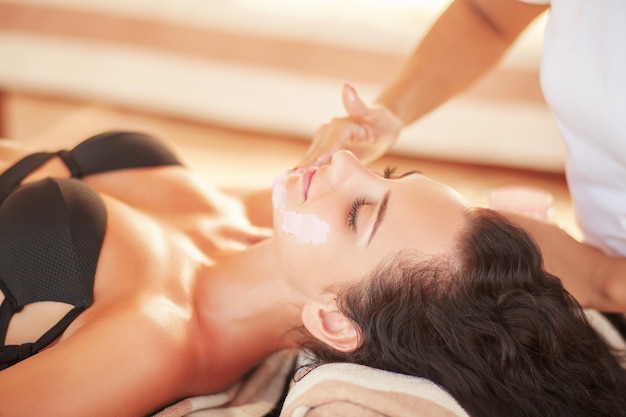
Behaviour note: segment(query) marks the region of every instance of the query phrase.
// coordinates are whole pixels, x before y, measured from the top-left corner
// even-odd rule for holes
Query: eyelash
[[[357,197],[353,202],[350,209],[348,213],[348,219],[347,223],[349,229],[354,230],[357,215],[358,211],[361,206],[370,204],[372,203],[366,200],[366,199],[361,197]],[[396,167],[388,166],[384,169],[383,177],[386,179],[391,179],[396,170]],[[418,173],[421,171],[411,171],[407,173],[400,176],[400,178],[406,175],[413,173]]]
[[[348,227],[352,230],[354,230],[355,225],[356,221],[356,217],[358,213],[359,208],[364,205],[370,204],[366,199],[361,197],[357,197],[353,202],[349,211],[348,216]]]
[[[384,170],[383,178],[388,179],[395,173],[396,169],[396,167],[387,166]]]

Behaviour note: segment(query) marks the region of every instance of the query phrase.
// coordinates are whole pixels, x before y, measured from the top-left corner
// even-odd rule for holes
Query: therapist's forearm
[[[571,252],[567,263],[554,271],[556,276],[562,277],[565,287],[569,290],[568,286],[573,285],[579,287],[573,295],[578,298],[582,306],[608,312],[626,312],[626,258],[608,256],[598,249],[583,243],[575,242],[576,249]],[[571,278],[578,275],[578,279],[583,285],[574,283],[570,284]],[[546,267],[550,268],[548,263],[552,260],[546,259]]]
[[[434,109],[465,89],[495,65],[525,27],[546,8],[525,4],[515,0],[480,1],[456,0],[450,6],[439,18],[409,58],[399,74],[381,93],[376,102],[385,106],[400,118],[404,125],[408,125]]]
[[[600,283],[600,296],[596,308],[603,311],[626,312],[626,258],[613,257],[609,257],[605,255],[601,255],[602,258],[595,275]]]
[[[510,213],[504,213],[510,220],[527,230],[538,244],[543,254],[545,267],[548,271],[561,279],[565,288],[574,296],[583,307],[597,309],[603,311],[626,312],[626,258],[612,257],[606,255],[598,249],[589,245],[579,242],[562,229],[554,224],[523,216]]]

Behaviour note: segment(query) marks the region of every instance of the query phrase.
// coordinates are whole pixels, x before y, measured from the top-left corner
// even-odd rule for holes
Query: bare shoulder
[[[16,140],[10,139],[0,139],[0,172],[3,172],[10,166],[18,160],[30,153],[32,153],[32,149],[26,147],[23,143]]]
[[[213,213],[231,213],[235,210],[243,211],[240,201],[219,189],[212,183],[189,168],[182,166],[164,166],[159,167],[118,170],[85,177],[84,181],[101,193],[108,195],[143,211],[163,213],[173,211],[177,213],[190,213],[194,212]]]

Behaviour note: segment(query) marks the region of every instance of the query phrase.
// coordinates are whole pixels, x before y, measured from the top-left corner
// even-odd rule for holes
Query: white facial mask
[[[301,213],[285,209],[285,194],[286,196],[285,181],[289,174],[285,174],[276,178],[273,182],[272,187],[273,190],[272,199],[274,207],[279,210],[282,216],[282,222],[281,226],[284,231],[295,238],[301,243],[314,245],[318,245],[326,242],[330,227],[328,223],[311,213]]]
[[[300,242],[305,244],[318,245],[326,242],[328,234],[330,230],[329,224],[313,214],[309,213],[300,213],[293,211],[288,211],[282,210],[283,218],[282,229],[287,233],[295,237]]]

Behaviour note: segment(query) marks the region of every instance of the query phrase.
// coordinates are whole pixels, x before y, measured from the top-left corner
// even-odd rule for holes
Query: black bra
[[[93,291],[96,269],[106,230],[107,211],[99,195],[90,187],[78,179],[92,174],[129,168],[151,167],[182,164],[168,148],[150,136],[128,132],[111,132],[89,138],[70,151],[31,154],[20,160],[0,175],[0,289],[6,298],[0,305],[0,369],[6,368],[37,353],[58,338],[78,315],[93,303]],[[26,305],[40,301],[54,301],[75,306],[60,321],[33,343],[4,346],[11,317]],[[70,170],[72,178],[49,178],[22,185],[20,181],[55,155],[60,156]]]

